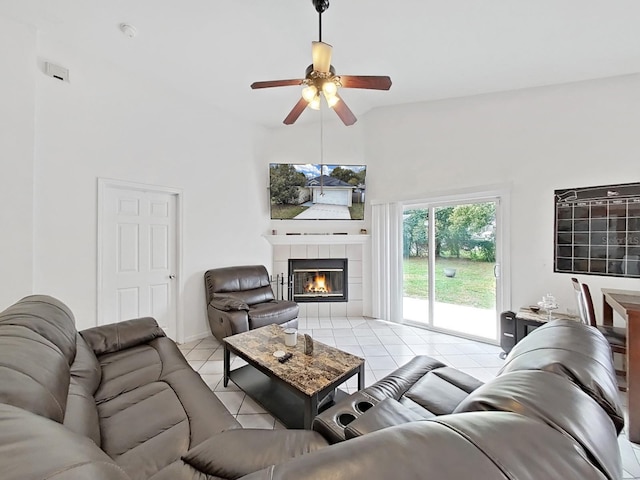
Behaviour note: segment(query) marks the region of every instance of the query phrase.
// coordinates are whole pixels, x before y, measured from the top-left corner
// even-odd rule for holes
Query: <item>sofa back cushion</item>
[[[93,351],[84,340],[82,336],[77,334],[77,352],[76,357],[71,367],[71,377],[64,420],[64,425],[71,430],[81,435],[89,437],[97,446],[101,446],[101,437],[98,412],[94,396],[102,377],[101,367]]]
[[[602,334],[595,328],[570,320],[555,320],[536,329],[515,346],[508,356],[498,376],[512,372],[527,370],[542,370],[556,374],[574,383],[601,406],[607,413],[616,426],[618,433],[622,430],[624,423],[624,416],[619,400],[618,389],[609,344]]]
[[[2,471],[0,475],[3,480],[46,479],[65,480],[130,480],[123,470],[88,438],[77,435],[61,425],[18,408],[8,405],[0,404],[0,457],[2,461]]]
[[[70,378],[69,366],[63,353],[50,341],[25,326],[0,323],[0,403],[12,405],[61,423],[64,417]]]
[[[97,355],[102,355],[117,352],[145,344],[157,338],[166,336],[164,332],[155,319],[151,317],[143,317],[87,329],[79,332],[90,349]]]
[[[620,463],[616,429],[606,412],[587,394],[576,385],[561,376],[545,371],[528,370],[514,372],[498,376],[472,392],[459,404],[454,413],[481,411],[496,411],[513,412],[531,418],[551,427],[564,435],[572,438],[587,452],[594,463],[600,470],[607,473],[607,478],[619,478]]]
[[[71,376],[93,396],[101,382],[102,374],[101,368],[98,360],[94,352],[84,339],[81,334],[78,334],[76,339],[77,347],[77,353],[74,361],[70,368]]]
[[[52,297],[43,295],[33,295],[24,298],[0,313],[0,325],[17,325],[25,327],[35,332],[53,344],[61,351],[69,366],[74,361],[76,350],[76,334],[75,321],[72,313],[68,307],[58,300]]]
[[[233,293],[233,296],[241,300],[249,305],[270,301],[275,299],[270,284],[269,276],[265,267],[261,265],[249,265],[247,266],[241,266],[212,269],[206,272],[204,276],[205,282],[205,288],[207,295],[207,304],[213,299],[215,293]]]
[[[287,480],[294,479],[317,480],[390,479],[462,479],[485,480],[562,479],[603,480],[607,478],[592,464],[590,459],[575,441],[540,422],[514,413],[490,412],[474,412],[436,417],[430,420],[413,422],[391,427],[318,450],[243,477],[242,480]]]

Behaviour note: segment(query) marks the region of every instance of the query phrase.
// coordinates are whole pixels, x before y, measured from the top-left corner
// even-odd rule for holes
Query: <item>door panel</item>
[[[171,339],[176,338],[177,322],[177,285],[175,281],[177,262],[177,195],[173,194],[120,187],[107,187],[104,191],[104,199],[102,207],[101,234],[102,253],[101,258],[101,310],[98,314],[100,325],[144,316],[153,316]]]
[[[429,217],[429,208],[416,208],[403,211],[403,289],[404,293],[403,304],[403,319],[429,324],[429,305],[430,283],[428,250],[429,231],[428,227]]]
[[[139,292],[139,288],[133,287],[129,288],[119,288],[116,293],[117,295],[117,321],[140,317],[139,316]]]

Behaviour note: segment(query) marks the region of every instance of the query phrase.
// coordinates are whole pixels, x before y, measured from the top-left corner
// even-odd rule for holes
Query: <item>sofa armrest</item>
[[[346,426],[345,431],[345,438],[349,439],[364,435],[372,432],[393,426],[414,421],[420,421],[435,416],[426,410],[423,416],[403,405],[395,399],[387,398],[366,411],[360,416]]]
[[[212,476],[230,479],[234,479],[319,449],[328,445],[321,435],[313,431],[297,430],[279,430],[244,429],[240,430],[227,430],[208,439],[190,450],[181,459],[200,471]]]
[[[96,355],[100,355],[115,352],[136,346],[150,341],[156,338],[165,336],[164,332],[158,325],[155,319],[147,317],[91,328],[79,332],[87,343],[93,350]]]

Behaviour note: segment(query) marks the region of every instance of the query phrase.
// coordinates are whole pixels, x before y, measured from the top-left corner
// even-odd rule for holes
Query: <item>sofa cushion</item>
[[[452,413],[459,403],[467,397],[467,395],[483,384],[482,382],[469,375],[450,367],[442,367],[430,371],[406,391],[405,396],[435,415],[440,415]]]
[[[102,372],[96,356],[91,348],[87,344],[81,335],[77,333],[76,338],[77,349],[76,347],[76,356],[70,368],[71,376],[90,393],[93,395],[100,384],[102,377]]]
[[[326,440],[317,432],[301,430],[271,430],[244,429],[223,432],[210,438],[185,454],[183,460],[197,469],[208,474],[227,479],[235,479],[274,464],[311,452],[315,451],[328,445]],[[238,455],[238,452],[247,452],[247,455]]]
[[[64,480],[130,480],[123,470],[88,438],[75,434],[63,426],[45,418],[9,405],[0,404],[0,457],[2,461],[2,471],[0,475],[3,480],[29,480],[33,479]]]
[[[239,428],[239,424],[186,361],[173,341],[165,337],[159,337],[146,344],[98,356],[102,371],[102,383],[96,393],[102,438],[102,448],[134,479],[152,477],[167,468],[193,470],[178,461],[187,451],[213,435],[229,429]],[[149,412],[162,412],[162,414],[149,414]]]
[[[13,405],[58,422],[63,422],[70,379],[69,365],[63,353],[52,342],[25,326],[0,324],[0,403]]]
[[[271,301],[264,303],[259,303],[251,306],[248,313],[250,329],[255,329],[275,323],[279,324],[293,320],[298,317],[299,309],[298,305],[294,302],[286,301]]]
[[[430,372],[446,366],[442,362],[427,356],[416,356],[404,365],[365,389],[366,394],[380,401],[389,398],[399,399],[418,381]]]
[[[72,376],[67,399],[66,410],[63,424],[72,431],[79,434],[87,437],[94,441],[97,446],[101,446],[101,436],[97,406],[93,395],[82,385],[78,383],[76,379]]]
[[[614,424],[603,409],[576,385],[553,373],[542,371],[520,371],[502,375],[493,379],[473,392],[456,407],[455,413],[475,411],[503,411],[514,412],[538,421],[555,429],[563,434],[572,438],[586,451],[595,464],[611,478],[620,478],[616,475],[619,467],[617,460],[617,434]]]
[[[156,382],[140,387],[99,405],[99,410],[103,439],[102,448],[111,457],[133,478],[147,478],[179,458],[189,447],[189,420],[186,413],[174,391],[165,382]],[[149,416],[149,412],[159,413]]]
[[[156,338],[165,336],[164,332],[158,325],[155,319],[149,317],[145,317],[101,326],[84,330],[80,333],[96,355],[100,355],[120,351],[146,343]]]
[[[243,266],[227,267],[208,270],[204,275],[207,294],[207,304],[213,297],[214,293],[233,293],[249,305],[269,301],[275,299],[270,284],[270,280],[266,268],[261,265],[247,265]]]
[[[542,370],[554,373],[576,384],[591,397],[609,414],[619,433],[624,426],[624,417],[618,393],[618,388],[609,345],[603,335],[596,328],[587,328],[579,322],[568,320],[555,320],[536,329],[526,337],[526,341],[520,342],[512,349],[498,375],[525,370]]]
[[[69,365],[73,362],[76,352],[76,333],[74,317],[68,307],[58,300],[44,295],[33,295],[24,298],[0,313],[0,325],[16,325],[23,326],[35,332],[49,341],[61,351]]]
[[[437,417],[422,423],[437,423],[451,429],[472,444],[497,466],[508,479],[617,479],[622,478],[620,456],[614,454],[611,458],[610,470],[600,470],[600,466],[576,440],[563,432],[551,428],[545,423],[533,418],[515,413],[501,412],[469,412]],[[594,437],[595,441],[601,441],[617,445],[616,438],[608,436],[600,438]],[[456,456],[457,461],[466,463],[464,456]],[[484,477],[473,475],[468,478],[480,479]]]
[[[560,479],[605,480],[606,476],[595,468],[586,452],[571,438],[538,421],[514,413],[494,412],[474,412],[438,417],[426,421],[414,422],[392,427],[328,447],[248,475],[242,480],[284,480],[303,479],[307,480],[398,479],[463,479],[486,480]]]

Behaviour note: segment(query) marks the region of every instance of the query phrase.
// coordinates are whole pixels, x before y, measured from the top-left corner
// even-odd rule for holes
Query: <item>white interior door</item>
[[[99,210],[101,214],[99,240],[101,247],[101,261],[99,277],[99,297],[98,324],[106,324],[146,316],[154,317],[169,337],[177,341],[177,235],[178,231],[177,212],[177,193],[150,190],[122,185],[107,184],[101,190]]]

